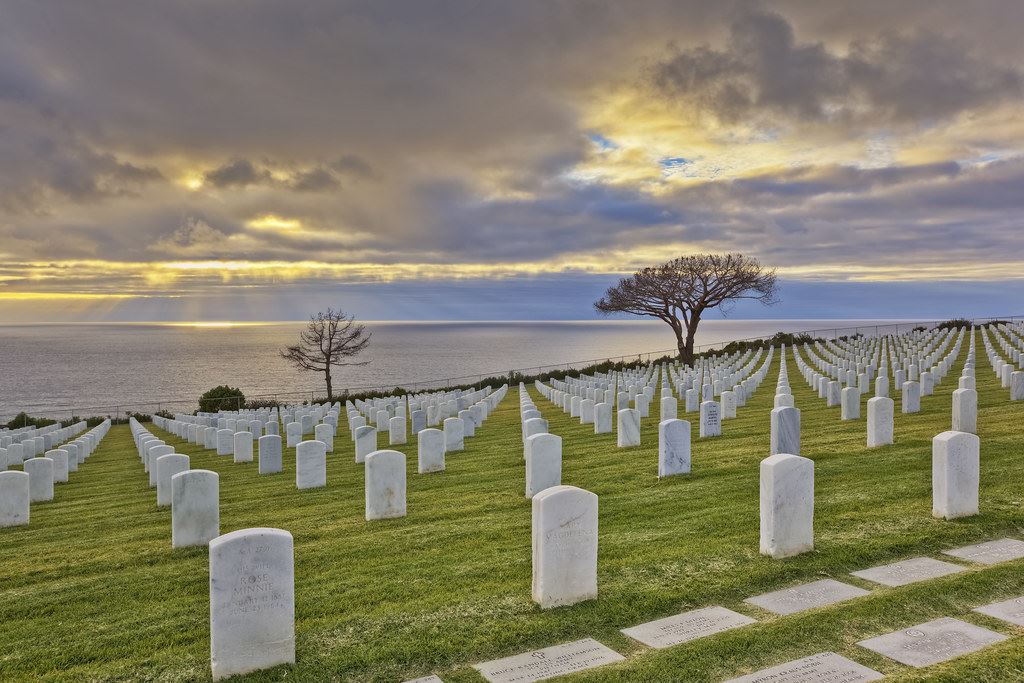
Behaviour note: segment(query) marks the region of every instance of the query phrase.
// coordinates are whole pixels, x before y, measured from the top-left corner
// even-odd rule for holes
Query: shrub
[[[243,393],[240,389],[230,387],[226,385],[221,385],[205,392],[199,399],[199,412],[216,412],[220,410],[236,410],[244,406],[245,402],[245,398]]]
[[[9,422],[5,426],[9,429],[16,429],[29,426],[39,428],[58,423],[52,419],[37,417],[32,417],[24,412],[20,412]]]

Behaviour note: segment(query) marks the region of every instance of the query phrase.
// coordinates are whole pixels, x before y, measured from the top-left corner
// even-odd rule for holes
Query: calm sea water
[[[14,325],[0,326],[0,418],[23,410],[40,415],[95,414],[88,408],[155,410],[157,406],[193,410],[200,393],[221,383],[240,387],[248,395],[285,395],[291,392],[323,391],[321,376],[296,371],[278,356],[278,351],[294,341],[303,323],[274,323],[225,327],[203,327],[160,324],[128,324]],[[405,385],[448,378],[506,373],[509,369],[526,369],[674,349],[674,338],[668,327],[659,321],[548,321],[542,322],[368,322],[373,338],[362,359],[370,364],[340,369],[334,374],[335,389]],[[837,321],[705,320],[701,325],[696,343],[709,344],[788,331],[871,325],[879,321]]]

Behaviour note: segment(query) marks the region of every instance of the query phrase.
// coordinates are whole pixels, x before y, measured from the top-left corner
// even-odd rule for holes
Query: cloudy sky
[[[369,319],[580,319],[594,316],[591,303],[610,283],[637,267],[691,252],[740,251],[779,269],[782,305],[733,311],[759,317],[903,317],[1024,313],[1024,3],[1018,0],[809,2],[561,1],[172,2],[0,0],[0,320],[297,320],[330,303]]]

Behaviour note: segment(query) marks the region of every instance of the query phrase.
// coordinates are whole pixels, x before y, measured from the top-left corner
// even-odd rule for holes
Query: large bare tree
[[[367,362],[356,362],[348,360],[358,354],[369,344],[371,333],[366,331],[364,325],[356,323],[354,317],[328,307],[327,312],[320,312],[311,317],[307,326],[300,334],[299,343],[282,351],[280,355],[301,370],[321,372],[325,377],[328,400],[333,397],[333,390],[331,368],[335,367],[367,364]]]
[[[604,296],[595,303],[595,308],[604,315],[619,312],[658,318],[669,324],[675,334],[680,358],[684,363],[693,365],[694,357],[694,338],[702,317],[709,308],[723,307],[742,299],[756,300],[766,305],[775,304],[777,286],[775,270],[763,267],[756,259],[737,254],[700,254],[677,258],[658,266],[643,268],[631,276],[621,279],[617,285],[608,289]]]

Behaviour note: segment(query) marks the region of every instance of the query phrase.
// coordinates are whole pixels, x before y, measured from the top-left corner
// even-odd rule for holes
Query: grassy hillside
[[[896,445],[867,451],[864,419],[845,423],[807,388],[790,356],[789,377],[802,418],[802,451],[816,462],[816,550],[781,562],[758,555],[758,462],[767,455],[769,414],[779,367],[778,353],[763,385],[734,420],[724,421],[722,438],[699,440],[693,418],[693,474],[657,480],[657,418],[644,420],[641,448],[616,449],[614,433],[597,436],[530,390],[564,447],[563,481],[600,495],[599,600],[544,612],[530,602],[530,504],[525,497],[517,395],[514,388],[462,453],[449,454],[446,473],[416,475],[415,444],[401,448],[409,457],[408,518],[368,523],[363,520],[363,475],[344,427],[328,460],[328,488],[301,492],[294,488],[293,450],[287,451],[284,474],[260,477],[255,463],[238,464],[150,428],[192,459],[192,466],[221,473],[221,531],[266,525],[286,529],[296,537],[297,664],[249,676],[247,680],[403,680],[436,672],[446,681],[482,681],[469,664],[590,636],[627,656],[627,662],[577,675],[575,680],[719,680],[824,650],[835,651],[885,673],[892,680],[1008,681],[1024,679],[1024,638],[1015,638],[949,664],[915,671],[855,646],[855,641],[942,616],[955,616],[1007,634],[1022,635],[1003,623],[969,612],[972,607],[1024,593],[1024,562],[1008,563],[900,588],[882,588],[849,576],[849,571],[1005,536],[1024,537],[1024,403],[1011,404],[992,376],[978,339],[979,432],[982,442],[981,515],[951,522],[934,520],[931,513],[931,438],[950,425],[950,397],[968,350],[966,341],[954,369],[915,416],[896,413]],[[206,549],[171,550],[169,509],[158,510],[126,426],[113,428],[96,453],[50,503],[33,505],[31,526],[0,531],[0,679],[198,681],[209,677],[208,576]],[[638,623],[715,603],[754,616],[759,624],[660,651],[647,650],[618,631]],[[742,602],[745,597],[828,576],[873,590],[855,601],[778,618]]]

